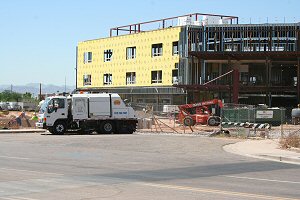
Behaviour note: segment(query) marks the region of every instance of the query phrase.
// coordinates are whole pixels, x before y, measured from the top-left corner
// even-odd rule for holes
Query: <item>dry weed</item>
[[[279,144],[280,142],[280,147],[284,149],[296,148],[300,148],[300,136],[295,134],[290,134],[290,135],[284,138],[281,138]]]

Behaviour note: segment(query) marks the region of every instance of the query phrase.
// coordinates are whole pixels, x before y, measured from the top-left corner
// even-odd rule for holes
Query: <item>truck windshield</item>
[[[46,110],[49,102],[50,100],[50,98],[46,98],[42,104],[40,110],[39,114],[40,113],[45,113]]]

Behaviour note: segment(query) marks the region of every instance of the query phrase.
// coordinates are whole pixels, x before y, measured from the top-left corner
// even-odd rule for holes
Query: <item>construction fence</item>
[[[291,110],[290,109],[274,107],[275,108],[269,108],[264,105],[255,106],[251,105],[233,104],[225,104],[223,109],[221,111],[221,116],[222,122],[229,123],[234,123],[231,128],[236,129],[236,133],[241,135],[252,136],[264,136],[270,138],[275,138],[286,137],[290,135],[300,135],[300,126],[291,124],[290,114]],[[252,124],[252,127],[245,128],[240,126],[243,123]],[[221,127],[224,128],[230,128],[227,124]]]
[[[138,124],[137,129],[139,132],[150,133],[164,133],[187,134],[195,134],[208,135],[219,130],[219,127],[209,127],[205,125],[200,125],[189,127],[179,123],[178,118],[178,112],[170,112],[154,111],[154,105],[149,104],[145,105],[137,104],[131,104],[135,111],[138,118]]]
[[[225,104],[221,111],[221,118],[220,125],[218,126],[197,125],[190,127],[179,123],[178,118],[178,112],[169,111],[171,112],[154,111],[153,105],[149,104],[145,105],[135,104],[130,105],[134,108],[139,119],[139,122],[137,128],[139,132],[152,133],[167,133],[188,134],[209,135],[213,135],[216,133],[230,133],[232,136],[249,137],[278,138],[287,136],[291,134],[300,134],[300,125],[292,125],[287,123],[286,110],[285,108],[269,108],[262,106],[254,107],[256,106],[247,105]]]

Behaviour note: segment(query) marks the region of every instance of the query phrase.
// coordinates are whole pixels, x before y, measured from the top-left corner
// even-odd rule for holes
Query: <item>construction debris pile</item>
[[[29,112],[11,111],[0,111],[0,129],[10,129],[29,128],[35,128],[35,124],[37,119],[36,114],[33,112]]]

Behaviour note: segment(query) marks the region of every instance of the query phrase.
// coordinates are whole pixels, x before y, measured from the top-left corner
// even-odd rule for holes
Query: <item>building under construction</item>
[[[270,106],[280,106],[289,107],[296,106],[300,100],[300,85],[298,81],[300,77],[299,61],[300,57],[300,23],[267,24],[239,24],[238,17],[221,15],[195,13],[182,16],[174,17],[117,27],[110,30],[110,37],[80,42],[77,49],[77,89],[94,92],[116,92],[133,103],[144,104],[153,104],[159,111],[164,104],[180,104],[200,101],[213,98],[219,98],[229,103],[266,104]]]

